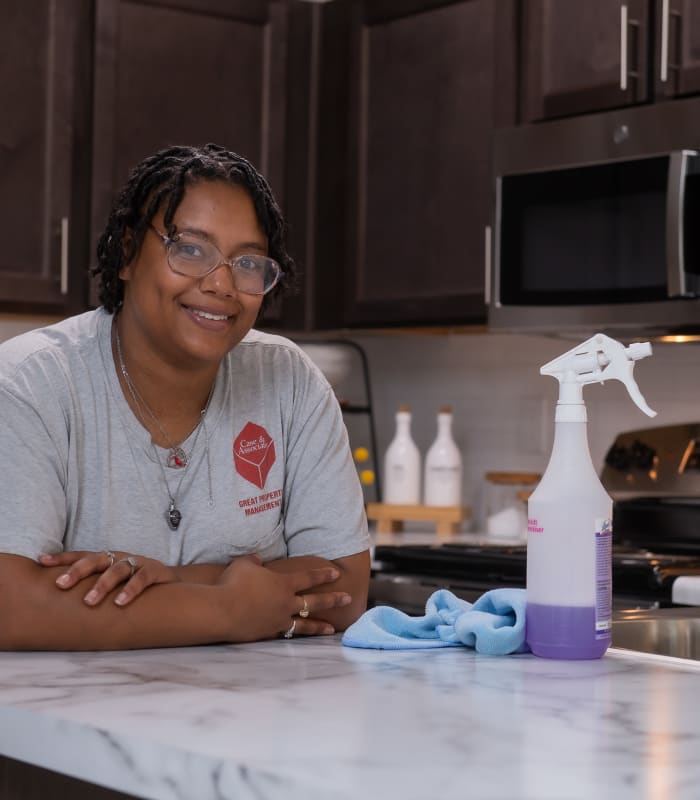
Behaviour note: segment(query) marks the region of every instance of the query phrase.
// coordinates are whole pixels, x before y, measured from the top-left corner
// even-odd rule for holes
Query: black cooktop
[[[463,583],[474,582],[480,585],[524,587],[526,578],[526,546],[490,545],[477,545],[461,543],[445,543],[428,545],[376,545],[374,553],[375,571],[386,574],[431,576],[446,579],[457,579]],[[614,545],[612,559],[613,586],[616,593],[670,600],[672,581],[679,575],[700,575],[700,555],[657,553],[644,549]]]

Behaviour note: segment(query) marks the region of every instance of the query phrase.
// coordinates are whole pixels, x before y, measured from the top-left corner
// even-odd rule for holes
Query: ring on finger
[[[109,559],[109,563],[108,568],[113,566],[115,562],[116,557],[114,552],[110,550],[108,550],[104,551],[104,553],[108,558]]]
[[[296,625],[296,619],[293,619],[291,627],[286,631],[283,635],[285,639],[290,639],[293,637]]]
[[[136,559],[132,556],[127,557],[122,559],[117,563],[126,563],[130,569],[130,573],[129,578],[133,577],[138,567],[138,563]]]
[[[304,602],[303,608],[298,612],[300,618],[306,618],[309,616],[310,612],[307,601],[306,597],[303,598]]]

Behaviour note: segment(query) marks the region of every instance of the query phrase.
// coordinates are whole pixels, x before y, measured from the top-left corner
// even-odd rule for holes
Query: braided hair
[[[296,269],[285,245],[286,225],[279,207],[265,178],[243,157],[218,145],[210,143],[201,147],[183,146],[168,147],[143,160],[132,171],[119,195],[115,198],[106,226],[97,244],[97,264],[91,273],[99,278],[98,297],[107,312],[114,313],[122,305],[125,286],[118,273],[136,256],[154,216],[161,207],[165,205],[164,222],[168,237],[175,234],[173,218],[188,185],[200,181],[221,181],[242,187],[251,197],[258,220],[268,239],[269,254],[281,267],[281,280],[263,299],[261,311],[268,307],[274,297],[295,288]]]

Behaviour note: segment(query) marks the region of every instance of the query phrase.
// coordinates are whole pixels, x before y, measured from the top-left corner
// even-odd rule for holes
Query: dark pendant
[[[167,465],[171,468],[184,468],[187,464],[187,456],[184,450],[179,446],[171,449],[167,459]]]
[[[171,502],[170,506],[167,513],[167,519],[169,527],[174,531],[178,529],[182,518],[181,512],[175,507],[174,503]]]

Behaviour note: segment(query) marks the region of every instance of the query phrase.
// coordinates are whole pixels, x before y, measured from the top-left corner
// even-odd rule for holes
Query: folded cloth
[[[472,605],[445,589],[436,590],[427,600],[425,617],[412,617],[397,609],[387,606],[376,606],[367,611],[345,631],[342,641],[345,646],[363,648],[390,649],[414,649],[437,648],[462,645],[473,648],[479,653],[497,655],[527,652],[529,649],[525,641],[525,621],[526,593],[524,589],[503,588],[487,591]]]

